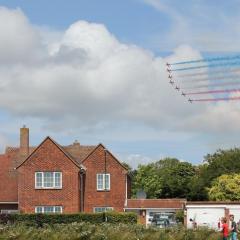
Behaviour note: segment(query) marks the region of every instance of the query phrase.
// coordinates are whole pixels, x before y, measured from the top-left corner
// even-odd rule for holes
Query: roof
[[[97,146],[84,146],[75,143],[75,144],[70,145],[66,146],[62,146],[63,149],[77,161],[77,162],[82,163],[84,159],[85,159],[94,151]]]
[[[48,138],[56,144],[65,154],[66,155],[78,165],[81,165],[83,160],[85,159],[96,149],[97,145],[88,146],[82,145],[79,144],[81,143],[76,143],[76,142],[70,145],[64,146],[62,146],[52,139],[53,138],[47,137]],[[13,160],[14,166],[12,167],[16,168],[20,166],[24,161],[25,163],[26,158],[22,159],[19,154],[20,150],[20,148],[18,147],[14,147],[8,146],[7,148],[6,146],[5,152],[8,156],[9,154]],[[29,147],[29,155],[27,158],[41,145],[41,143],[38,147],[34,146]],[[44,142],[46,139],[43,141]]]
[[[37,149],[46,141],[49,140],[53,142],[65,155],[66,156],[73,162],[76,166],[84,169],[84,167],[81,163],[80,159],[73,157],[67,150],[66,152],[66,148],[65,148],[58,144],[58,143],[48,136],[48,137],[45,138],[42,142],[43,143],[40,143],[38,147],[37,147],[30,153],[28,157],[24,159],[20,162],[19,163],[16,168],[18,168],[31,157],[34,152],[38,150]]]
[[[29,147],[29,156],[26,158],[21,158],[19,153],[21,148],[17,147],[6,147],[5,153],[12,156],[10,157],[14,159],[13,161],[14,163],[14,168],[17,168],[21,166],[44,141],[48,138],[59,148],[63,151],[65,155],[71,159],[75,164],[84,168],[83,163],[91,154],[91,153],[95,151],[95,149],[101,146],[105,149],[106,149],[104,145],[100,143],[101,144],[95,145],[82,145],[81,146],[79,142],[74,142],[73,144],[65,146],[63,146],[59,144],[54,140],[50,137],[46,137],[43,142],[37,146],[38,147],[34,146]],[[112,153],[107,150],[107,153],[111,155],[124,169],[128,171],[128,170]]]
[[[0,155],[0,197],[0,202],[17,202],[18,200],[17,191],[18,193],[17,186],[17,173],[13,166],[14,164],[13,159],[11,158],[6,154],[2,155]],[[7,188],[6,186],[7,184]]]
[[[124,208],[129,209],[141,209],[158,208],[177,209],[182,209],[184,206],[186,202],[186,199],[128,199],[127,202],[127,206]]]

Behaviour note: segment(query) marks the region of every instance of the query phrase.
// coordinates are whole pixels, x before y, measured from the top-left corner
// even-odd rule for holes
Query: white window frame
[[[35,209],[35,213],[58,213],[62,213],[63,211],[63,207],[61,206],[36,206]],[[53,212],[46,212],[45,209],[46,208],[48,207],[53,207]],[[60,208],[60,212],[57,211],[57,212],[56,211],[56,208]],[[38,208],[42,209],[40,210],[42,211],[38,211]]]
[[[104,174],[106,173],[98,173],[96,177],[97,191],[110,191],[111,187],[110,186],[111,179],[110,181],[110,174],[108,173]],[[101,174],[103,177],[103,185],[102,183],[103,187],[101,188],[99,188],[98,179],[98,178]],[[109,181],[108,183],[108,187],[107,189],[105,185],[106,183],[105,176],[108,176]]]
[[[59,172],[57,172],[46,171],[42,172],[35,172],[35,189],[62,189],[62,172],[57,171]],[[48,187],[44,186],[44,173],[53,173],[53,187]],[[60,186],[56,186],[55,180],[56,174],[59,174],[60,172]],[[41,174],[41,186],[37,186],[37,174]]]
[[[93,209],[94,213],[98,213],[112,211],[115,209],[112,207],[94,207]],[[96,211],[97,209],[101,209],[103,211]]]

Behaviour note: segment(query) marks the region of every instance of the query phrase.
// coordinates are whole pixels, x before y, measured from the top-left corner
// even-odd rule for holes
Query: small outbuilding
[[[177,211],[183,210],[186,203],[186,199],[127,199],[127,202],[124,210],[127,212],[135,212],[138,214],[139,222],[142,224],[147,226],[150,225],[154,214],[156,214],[160,215],[162,219],[167,219],[171,222],[172,222],[176,221],[175,216]]]
[[[218,229],[220,225],[220,220],[222,217],[226,217],[229,221],[229,215],[234,215],[236,223],[240,221],[240,202],[224,202],[204,201],[200,201],[198,202],[187,202],[185,208],[185,223],[188,229],[189,228],[193,228],[194,225],[199,226],[203,226],[215,229]]]

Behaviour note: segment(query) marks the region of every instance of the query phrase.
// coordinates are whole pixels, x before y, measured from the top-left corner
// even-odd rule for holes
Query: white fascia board
[[[193,208],[229,208],[227,209],[234,208],[238,208],[236,209],[240,208],[240,205],[219,205],[215,204],[217,205],[188,205],[187,204],[186,209]]]

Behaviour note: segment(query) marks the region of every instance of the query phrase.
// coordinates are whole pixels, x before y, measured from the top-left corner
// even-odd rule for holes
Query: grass
[[[151,228],[147,229],[141,225],[111,224],[104,223],[100,224],[93,224],[87,223],[81,222],[83,223],[61,224],[49,225],[45,225],[41,228],[39,228],[30,224],[4,225],[0,225],[0,240],[44,240],[114,240],[221,240],[220,234],[208,229],[199,229],[195,231],[187,230],[183,228],[167,229],[153,229]]]

